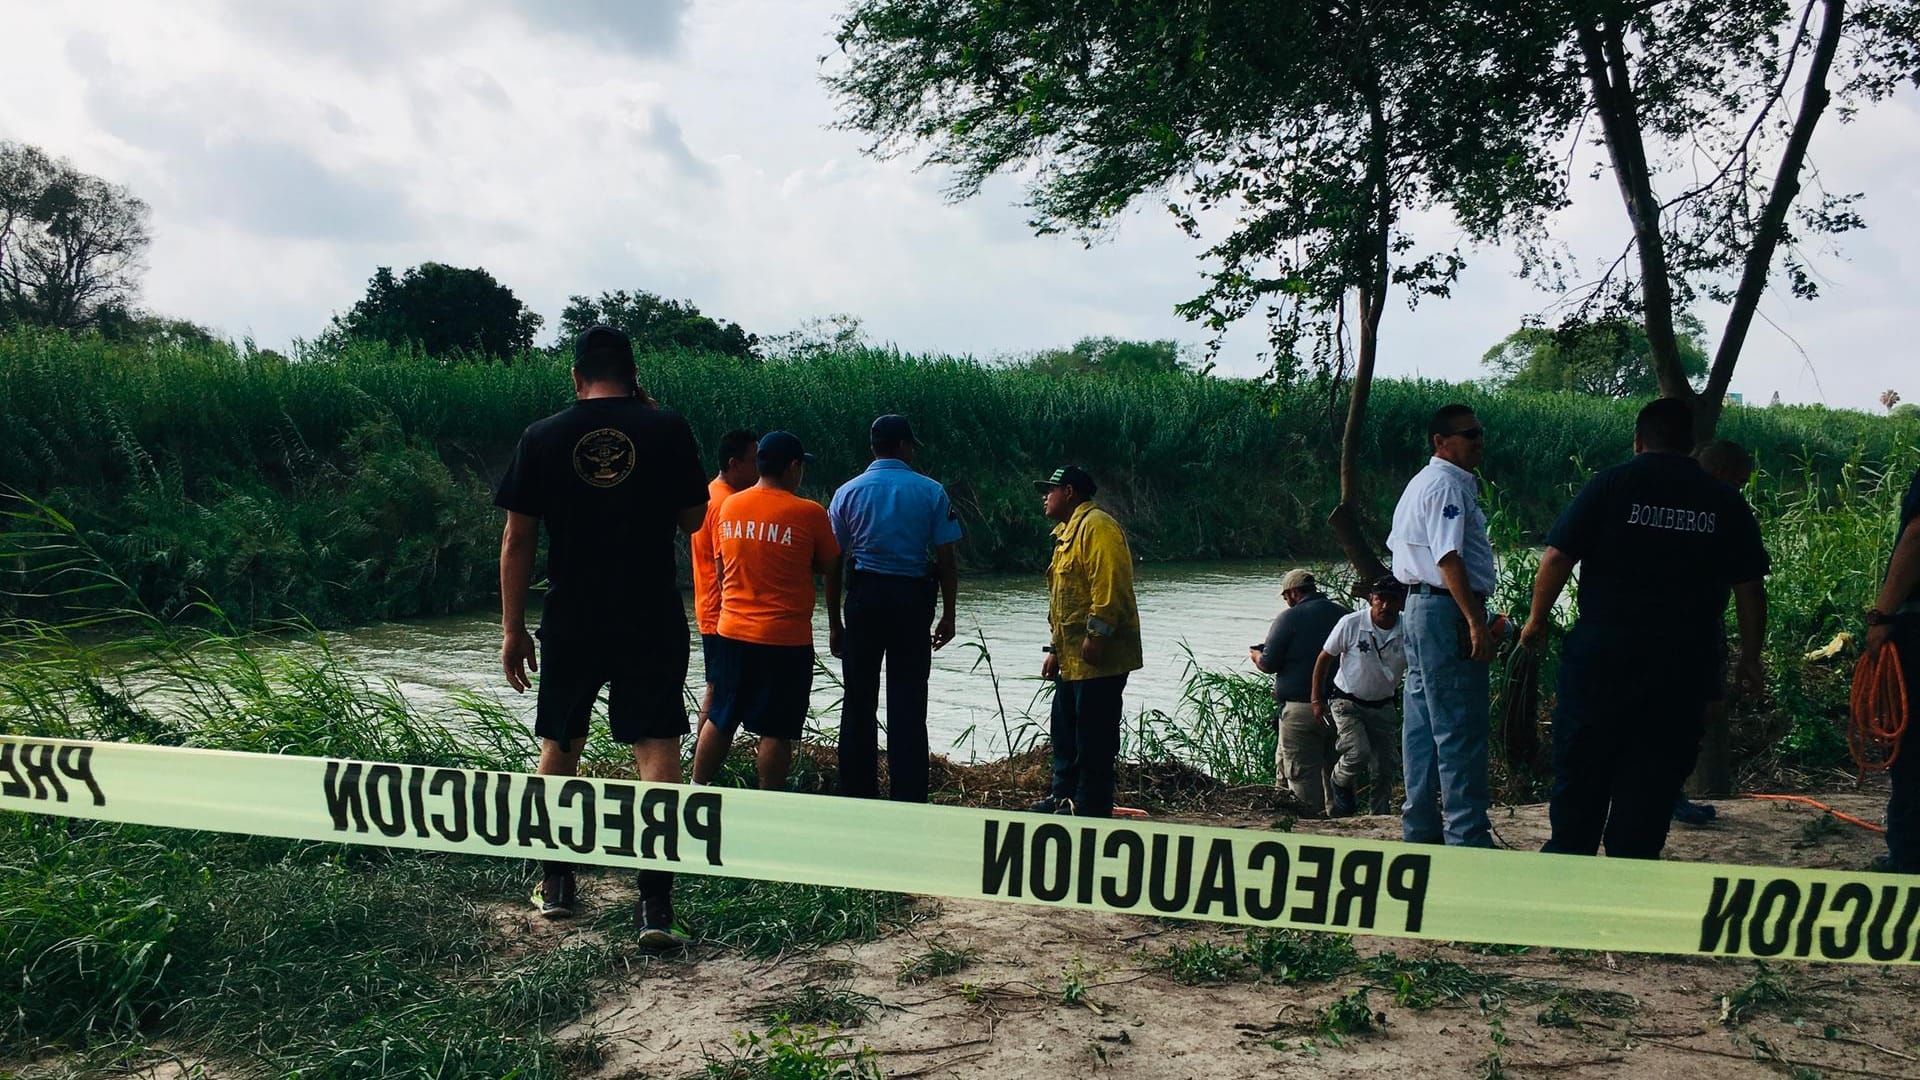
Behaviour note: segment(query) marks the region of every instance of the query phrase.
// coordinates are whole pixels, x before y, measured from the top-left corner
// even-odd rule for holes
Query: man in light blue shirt
[[[838,750],[841,793],[862,798],[878,797],[877,737],[879,689],[883,664],[886,670],[890,796],[894,801],[927,802],[928,789],[927,695],[932,653],[954,638],[957,579],[954,546],[963,533],[943,486],[915,471],[912,464],[918,443],[906,417],[890,413],[874,420],[870,434],[875,459],[864,472],[840,487],[831,501],[829,517],[844,557],[826,577],[830,652],[843,660],[842,724]],[[941,602],[940,618],[933,622],[936,582]],[[845,583],[844,621],[841,601]]]
[[[1469,406],[1450,404],[1436,411],[1429,423],[1430,463],[1409,482],[1396,507],[1388,540],[1395,577],[1409,588],[1403,619],[1406,672],[1403,694],[1403,762],[1406,796],[1403,806],[1403,839],[1409,842],[1491,847],[1488,762],[1490,665],[1497,643],[1485,604],[1496,583],[1496,568],[1473,471],[1483,462],[1485,430]]]

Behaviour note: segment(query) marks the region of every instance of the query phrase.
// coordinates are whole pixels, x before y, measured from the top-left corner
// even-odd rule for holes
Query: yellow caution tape
[[[0,809],[178,828],[707,874],[1347,933],[1582,949],[1878,963],[1913,963],[1919,958],[1920,881],[1889,875],[1578,857],[1156,823],[1095,820],[730,789],[138,745],[0,737]]]

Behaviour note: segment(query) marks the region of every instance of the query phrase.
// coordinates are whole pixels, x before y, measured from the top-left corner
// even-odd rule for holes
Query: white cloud
[[[156,238],[145,295],[151,306],[275,344],[314,333],[359,296],[374,266],[438,261],[486,267],[552,320],[571,293],[637,287],[684,299],[766,334],[833,310],[860,314],[871,332],[911,349],[992,355],[1064,344],[1084,335],[1205,339],[1171,310],[1202,288],[1198,251],[1156,207],[1143,208],[1090,250],[1069,238],[1031,236],[1014,181],[998,181],[964,205],[942,201],[942,176],[861,156],[859,136],[833,129],[834,109],[818,79],[820,55],[831,52],[836,4],[739,1],[541,4],[526,0],[380,2],[35,5],[9,0],[3,13],[15,45],[0,75],[0,137],[24,139],[132,187],[154,205]],[[1905,211],[1920,193],[1920,108],[1909,93],[1847,125],[1823,124],[1815,150],[1830,190],[1866,190],[1870,229],[1815,260],[1827,294],[1813,305],[1771,295],[1743,359],[1735,390],[1870,408],[1883,388],[1914,378],[1906,300],[1920,274],[1920,222]],[[1481,251],[1451,300],[1390,308],[1383,336],[1383,373],[1473,377],[1482,351],[1551,299],[1512,277],[1508,254]],[[1557,227],[1588,262],[1620,249],[1625,227],[1610,180],[1585,185]],[[1250,373],[1263,331],[1256,316],[1231,334],[1223,368]],[[1448,242],[1449,232],[1426,229],[1427,246]]]

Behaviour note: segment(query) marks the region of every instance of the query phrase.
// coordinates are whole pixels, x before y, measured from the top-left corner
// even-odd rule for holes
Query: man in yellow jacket
[[[1129,673],[1142,667],[1140,624],[1133,588],[1132,558],[1123,530],[1111,516],[1090,501],[1097,488],[1089,473],[1077,466],[1065,466],[1034,485],[1043,496],[1045,516],[1056,522],[1049,573],[1049,613],[1053,642],[1042,664],[1042,678],[1057,681],[1051,712],[1052,780],[1049,794],[1029,808],[1035,812],[1111,818],[1123,690]]]

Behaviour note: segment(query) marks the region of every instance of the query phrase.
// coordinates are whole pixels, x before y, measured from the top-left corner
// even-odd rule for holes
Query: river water
[[[1041,574],[963,576],[957,618],[958,638],[935,655],[929,690],[929,730],[933,747],[962,759],[998,757],[1004,750],[1002,703],[1008,722],[1017,726],[1025,712],[1044,722],[1046,704],[1035,700],[1042,646],[1048,641],[1046,588]],[[1273,562],[1219,561],[1202,563],[1141,565],[1136,572],[1136,592],[1142,618],[1145,667],[1130,678],[1125,695],[1126,715],[1152,708],[1174,713],[1190,660],[1208,669],[1251,671],[1246,646],[1261,640],[1279,607],[1278,582],[1287,567]],[[493,696],[532,724],[533,694],[516,695],[506,685],[498,663],[498,613],[488,612],[389,622],[327,633],[332,649],[355,668],[393,681],[408,699],[431,709],[464,692]],[[816,676],[815,710],[834,709],[840,694],[835,681]],[[826,655],[825,612],[816,610],[815,636],[821,656],[837,677],[839,663]],[[697,636],[693,643],[689,686],[696,690],[704,682]],[[989,677],[983,649],[997,678]]]

